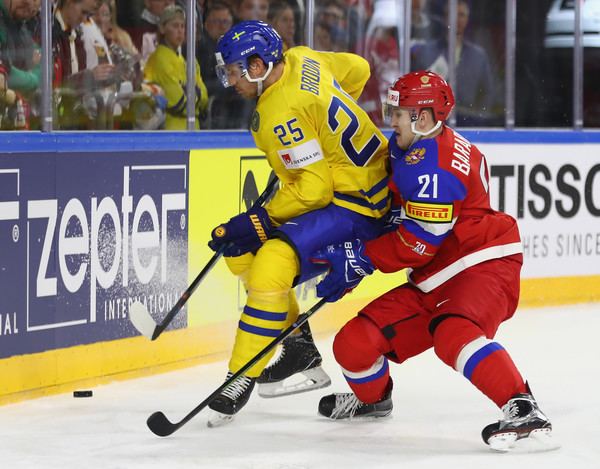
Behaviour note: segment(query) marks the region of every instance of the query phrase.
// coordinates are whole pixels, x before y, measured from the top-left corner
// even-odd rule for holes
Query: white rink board
[[[493,207],[504,211],[517,218],[523,242],[525,262],[522,274],[522,278],[535,278],[596,275],[600,274],[600,145],[596,144],[477,144],[485,155],[490,169],[490,194]]]

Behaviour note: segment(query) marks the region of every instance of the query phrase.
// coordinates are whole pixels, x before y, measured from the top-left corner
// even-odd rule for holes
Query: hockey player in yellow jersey
[[[270,25],[256,20],[238,23],[220,39],[217,48],[217,71],[224,85],[233,86],[240,95],[248,99],[258,99],[251,123],[251,131],[258,148],[265,152],[268,162],[281,182],[281,187],[265,206],[238,215],[214,229],[209,246],[214,250],[223,249],[229,268],[243,280],[248,296],[239,323],[229,368],[229,376],[241,368],[284,329],[294,322],[298,314],[298,306],[292,287],[324,272],[327,268],[310,262],[310,254],[329,244],[347,239],[349,234],[362,239],[371,239],[381,232],[385,215],[389,208],[386,139],[356,103],[370,74],[368,63],[358,56],[346,53],[318,52],[306,47],[292,47],[283,55],[281,38]],[[320,366],[321,358],[312,340],[310,330],[306,329],[284,341],[280,358],[266,369],[271,353],[234,382],[209,404],[213,411],[208,426],[219,425],[230,420],[246,403],[258,379],[260,396],[272,397],[324,387],[331,382]],[[297,385],[286,385],[284,380],[295,373],[303,373],[305,380]]]

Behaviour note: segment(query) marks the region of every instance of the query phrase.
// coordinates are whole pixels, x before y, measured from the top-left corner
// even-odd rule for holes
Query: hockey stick
[[[243,366],[240,370],[235,373],[181,420],[175,423],[170,422],[163,412],[159,411],[152,414],[147,420],[147,424],[150,430],[155,434],[162,437],[170,435],[176,431],[184,425],[202,410],[227,387],[254,365],[276,346],[286,338],[296,329],[300,327],[327,302],[323,298],[303,314],[299,315],[296,321],[275,338],[255,356]]]
[[[129,311],[129,317],[135,328],[143,335],[147,337],[151,340],[155,340],[164,331],[187,302],[189,298],[204,278],[212,269],[222,255],[227,246],[225,244],[216,252],[167,314],[160,324],[157,324],[144,304],[139,301],[133,303]],[[270,181],[265,189],[256,200],[251,208],[262,206],[273,191],[279,179],[276,177]]]

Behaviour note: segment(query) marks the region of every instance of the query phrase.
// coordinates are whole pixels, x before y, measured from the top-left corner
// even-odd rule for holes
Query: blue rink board
[[[225,148],[250,148],[255,146],[250,133],[245,131],[152,132],[85,132],[0,132],[0,153],[41,152],[64,152],[132,150],[179,150]],[[575,131],[568,129],[522,130],[459,130],[464,136],[475,143],[550,144],[571,144],[600,143],[600,130]],[[389,129],[383,132],[389,137],[391,131]]]

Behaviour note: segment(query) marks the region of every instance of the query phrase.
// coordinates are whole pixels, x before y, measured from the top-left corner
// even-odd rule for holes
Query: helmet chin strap
[[[244,76],[248,82],[253,83],[257,83],[257,97],[261,96],[264,90],[263,87],[263,82],[269,76],[273,69],[273,62],[269,62],[267,69],[265,73],[262,77],[251,78],[247,70]]]
[[[439,129],[442,125],[442,121],[438,120],[434,126],[430,130],[426,132],[422,132],[416,129],[417,119],[411,120],[411,130],[415,135],[411,143],[411,147],[413,145],[422,138],[430,135]]]

